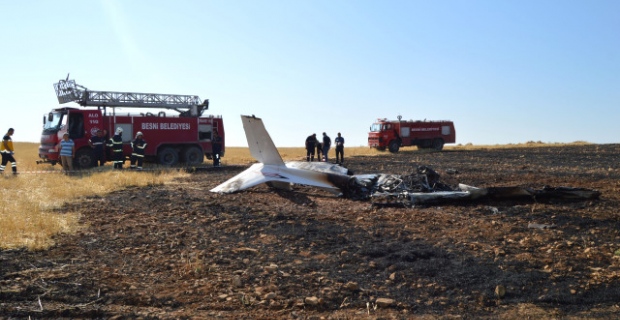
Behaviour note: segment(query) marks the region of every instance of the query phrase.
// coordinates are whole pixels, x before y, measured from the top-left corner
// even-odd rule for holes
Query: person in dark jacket
[[[220,160],[222,149],[222,139],[219,135],[218,131],[213,131],[212,145],[213,161],[213,166],[216,167],[220,167],[221,165]]]
[[[307,151],[307,161],[309,162],[314,161],[315,151],[315,149],[317,142],[316,134],[311,134],[313,135],[308,136],[305,142],[305,147]]]
[[[146,141],[143,138],[142,132],[137,132],[135,140],[131,142],[132,148],[132,153],[130,163],[130,169],[134,169],[141,170],[143,169],[143,164],[145,149],[147,145]],[[137,167],[135,166],[137,161]]]
[[[328,153],[331,146],[331,140],[329,136],[324,132],[323,133],[323,151],[324,161],[327,162],[328,162]]]
[[[93,155],[95,166],[104,166],[105,162],[105,154],[104,147],[106,143],[106,139],[103,134],[103,130],[98,130],[96,136],[91,137],[89,140],[89,144],[93,150]]]
[[[118,127],[115,134],[108,142],[107,146],[111,148],[112,158],[114,165],[114,169],[122,169],[124,161],[122,136],[123,130],[121,127]]]
[[[342,137],[340,132],[339,132],[334,140],[336,147],[335,146],[336,154],[336,163],[342,165],[344,160],[344,138]]]

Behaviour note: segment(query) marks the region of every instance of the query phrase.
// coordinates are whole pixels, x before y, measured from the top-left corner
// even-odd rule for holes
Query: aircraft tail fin
[[[242,115],[241,117],[251,155],[260,162],[266,165],[285,165],[269,134],[266,130],[261,118],[257,118],[254,116],[248,116]]]

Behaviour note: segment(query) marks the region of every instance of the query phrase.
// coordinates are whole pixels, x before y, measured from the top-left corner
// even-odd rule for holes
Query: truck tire
[[[440,138],[438,138],[433,141],[433,148],[438,151],[441,151],[443,148],[444,144],[444,140]]]
[[[433,141],[430,139],[422,139],[417,142],[418,149],[422,150],[423,149],[429,149],[433,148]]]
[[[201,148],[200,148],[196,146],[191,146],[186,148],[185,148],[182,153],[183,153],[183,161],[188,165],[198,165],[204,162],[204,155]]]
[[[74,167],[78,169],[86,169],[90,168],[94,166],[94,157],[92,149],[88,148],[82,148],[76,152],[75,157],[73,160],[74,164]]]
[[[399,141],[396,140],[392,140],[389,144],[388,149],[389,147],[389,151],[393,153],[397,153],[399,151],[400,145]]]
[[[157,157],[159,163],[166,166],[173,166],[179,163],[179,156],[178,152],[174,149],[170,147],[164,147],[158,152]]]

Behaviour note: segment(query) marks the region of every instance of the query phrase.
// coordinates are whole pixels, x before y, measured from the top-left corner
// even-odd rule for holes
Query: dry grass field
[[[102,169],[82,172],[78,175],[68,176],[61,174],[61,166],[37,165],[38,153],[38,143],[18,143],[16,145],[19,177],[13,177],[8,170],[0,181],[0,222],[0,248],[14,248],[25,247],[29,249],[44,249],[53,243],[52,236],[59,233],[71,233],[79,228],[79,214],[72,212],[57,213],[53,210],[77,198],[93,195],[101,195],[134,186],[139,186],[163,184],[188,175],[182,171],[146,165],[154,171],[142,172],[132,172],[128,170],[120,172],[113,171],[108,164]],[[243,147],[228,147],[222,161],[223,165],[247,165],[255,162],[248,149]],[[498,149],[514,147],[527,148],[562,146],[562,144],[547,144],[540,142],[528,142],[521,144],[480,146],[468,145],[447,146],[446,150]],[[305,148],[279,148],[283,160],[305,160]],[[365,147],[346,148],[346,157],[382,155],[386,153]],[[419,153],[433,153],[429,150],[420,150]],[[584,145],[584,142],[577,142],[572,145]],[[404,148],[403,150],[415,150],[415,148]]]
[[[63,175],[60,165],[36,164],[38,157],[38,143],[15,143],[19,175],[14,178],[10,172],[10,165],[0,181],[0,248],[18,248],[23,247],[33,250],[43,249],[53,244],[52,236],[61,233],[72,233],[79,229],[79,214],[75,212],[58,212],[54,210],[77,198],[94,195],[101,195],[131,187],[163,184],[187,176],[186,172],[175,169],[163,168],[147,164],[145,168],[153,170],[144,172],[134,172],[127,170],[120,172],[112,170],[109,164],[96,170],[85,171],[71,176]],[[222,161],[223,165],[245,165],[256,162],[251,156],[248,148],[236,147],[229,147]],[[303,148],[284,148],[279,151],[285,160],[301,160],[305,152]],[[372,155],[378,152],[367,148],[353,148],[346,151],[351,155]]]
[[[79,214],[75,212],[65,212],[59,213],[53,210],[75,199],[86,196],[103,194],[133,186],[158,185],[186,175],[178,170],[168,170],[143,173],[126,171],[120,172],[114,171],[107,165],[101,170],[94,170],[70,176],[62,174],[60,165],[52,166],[45,164],[37,165],[38,153],[38,145],[33,143],[15,143],[17,164],[19,175],[14,177],[8,169],[0,180],[0,244],[0,248],[14,248],[25,247],[32,250],[43,249],[53,244],[52,236],[59,233],[73,233],[79,228]]]
[[[336,196],[316,188],[296,186],[294,191],[275,191],[263,185],[233,194],[216,194],[208,191],[254,162],[246,148],[228,148],[222,169],[184,170],[152,167],[146,172],[113,171],[108,165],[101,171],[90,170],[69,177],[58,173],[26,173],[37,170],[59,171],[58,167],[36,167],[36,146],[18,145],[17,159],[24,174],[1,178],[2,190],[1,233],[0,266],[0,317],[72,319],[114,318],[175,319],[470,319],[615,319],[620,312],[620,145],[529,143],[507,146],[455,146],[438,153],[407,148],[397,154],[381,153],[365,148],[346,148],[345,166],[357,174],[374,173],[411,174],[419,164],[432,167],[440,174],[442,183],[452,186],[462,183],[479,187],[518,186],[537,189],[547,186],[564,186],[600,190],[600,199],[567,201],[530,198],[515,200],[491,199],[480,201],[407,207],[377,205]],[[302,148],[281,148],[285,160],[302,160],[304,155]],[[550,226],[544,229],[530,228],[530,224]]]

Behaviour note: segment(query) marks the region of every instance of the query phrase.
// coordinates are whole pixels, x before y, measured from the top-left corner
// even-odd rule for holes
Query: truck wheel
[[[86,169],[90,168],[94,166],[94,158],[93,151],[88,148],[84,148],[77,151],[74,160],[74,167],[78,168],[79,169]]]
[[[185,148],[183,151],[183,161],[188,165],[197,165],[203,163],[204,159],[204,155],[200,147],[192,146],[191,147]]]
[[[178,164],[179,160],[179,156],[177,151],[172,148],[168,147],[164,147],[166,148],[161,149],[157,155],[158,161],[161,164],[167,166],[172,166]]]
[[[396,140],[394,140],[389,143],[389,151],[393,153],[397,153],[399,150],[400,145],[398,141]]]
[[[438,151],[441,151],[443,149],[444,143],[443,139],[439,138],[438,138],[433,141],[433,148]]]

